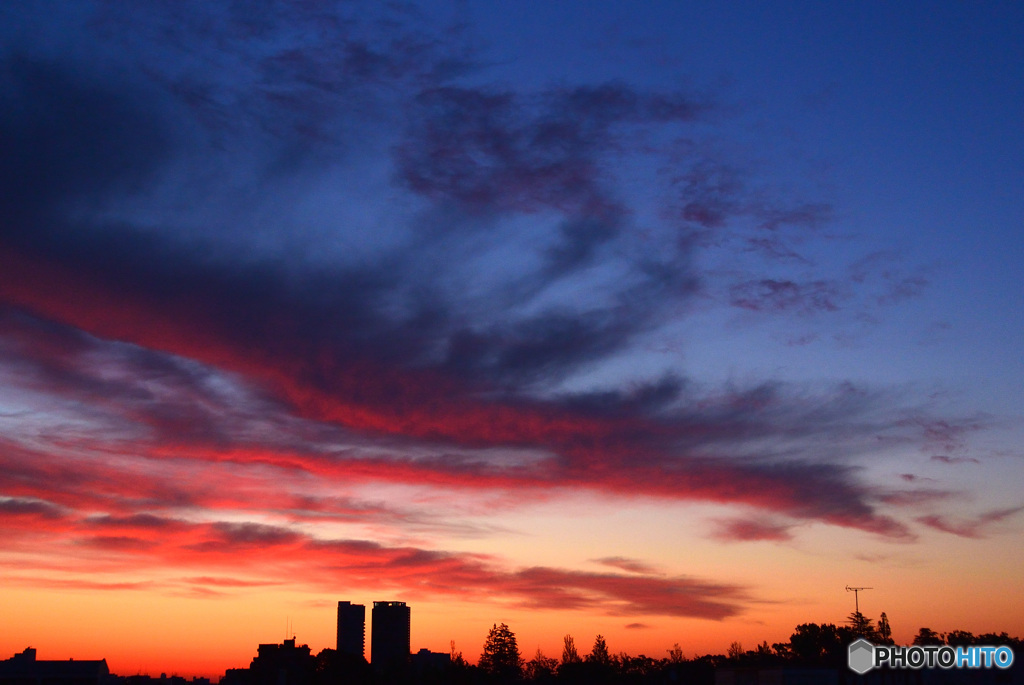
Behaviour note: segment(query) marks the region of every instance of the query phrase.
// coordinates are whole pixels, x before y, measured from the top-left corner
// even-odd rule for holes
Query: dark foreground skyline
[[[423,649],[397,658],[392,644],[379,651],[379,658],[368,661],[360,655],[326,647],[317,653],[293,637],[278,643],[262,643],[248,667],[228,668],[222,677],[212,679],[222,685],[366,685],[490,683],[654,683],[675,682],[704,685],[739,682],[758,683],[798,682],[810,685],[846,682],[909,683],[1024,683],[1024,669],[1014,656],[1024,653],[1024,640],[1002,633],[976,634],[958,629],[943,633],[926,628],[919,628],[911,645],[933,651],[947,646],[957,649],[1007,647],[1011,667],[997,668],[980,660],[969,669],[874,669],[865,676],[854,676],[848,665],[848,647],[861,639],[893,649],[892,630],[885,613],[876,622],[855,611],[845,625],[806,623],[797,626],[787,642],[771,644],[765,641],[746,651],[739,642],[733,642],[726,653],[688,657],[677,643],[661,658],[612,651],[603,635],[597,635],[589,652],[577,645],[574,636],[564,635],[560,658],[537,651],[532,657],[522,655],[515,633],[506,624],[494,624],[484,640],[479,660],[471,664],[452,643],[450,653],[438,653]],[[111,673],[105,660],[38,660],[35,648],[29,648],[0,663],[0,685],[43,683],[54,685],[210,685],[210,678],[160,674],[159,678],[146,675],[123,676]],[[379,623],[383,630],[382,645],[390,641],[407,642],[404,623],[397,632],[393,617],[382,610]]]

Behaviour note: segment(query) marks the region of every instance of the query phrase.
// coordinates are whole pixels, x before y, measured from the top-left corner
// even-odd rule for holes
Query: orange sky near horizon
[[[687,657],[724,652],[734,640],[751,650],[762,641],[784,643],[799,622],[841,623],[853,609],[854,595],[844,590],[844,583],[860,582],[873,587],[860,594],[861,611],[874,619],[885,610],[897,641],[908,644],[921,626],[944,632],[951,629],[1024,635],[1024,622],[1010,598],[1018,592],[1022,550],[991,540],[930,540],[935,556],[901,545],[875,543],[864,556],[878,555],[870,560],[853,558],[849,553],[867,539],[832,545],[831,552],[845,559],[841,564],[821,547],[836,535],[826,529],[806,532],[807,540],[780,550],[770,543],[756,543],[738,553],[742,561],[708,554],[707,564],[724,570],[722,580],[748,587],[749,599],[739,615],[719,620],[647,616],[640,622],[602,610],[532,610],[514,599],[439,597],[428,590],[370,594],[356,589],[334,596],[302,586],[272,588],[223,586],[205,596],[162,571],[114,572],[91,576],[109,585],[108,590],[67,585],[57,590],[60,581],[76,577],[73,571],[54,568],[33,574],[16,574],[8,556],[0,600],[12,619],[0,625],[0,649],[12,655],[31,645],[38,650],[38,659],[106,659],[112,671],[120,675],[163,673],[218,678],[226,668],[247,667],[259,643],[282,641],[290,624],[299,644],[308,644],[314,653],[335,645],[336,602],[341,598],[367,605],[367,658],[369,654],[370,608],[374,600],[399,599],[412,607],[412,648],[448,652],[451,640],[469,661],[475,662],[491,624],[505,622],[515,631],[524,659],[533,658],[538,648],[547,656],[560,657],[563,635],[572,635],[581,653],[588,653],[596,634],[604,635],[612,651],[661,658],[678,642]],[[988,558],[984,584],[973,580],[979,572],[972,560]],[[697,556],[703,552],[699,538],[687,543]],[[139,583],[134,589],[117,589],[118,583]]]
[[[111,591],[100,597],[83,591],[35,592],[22,590],[1,600],[20,620],[6,621],[0,631],[0,656],[7,658],[29,646],[37,648],[37,659],[106,659],[113,674],[204,676],[216,680],[229,668],[247,668],[259,643],[281,642],[290,621],[298,644],[308,644],[314,653],[335,646],[335,606],[297,594],[269,595],[260,594],[214,600],[148,596],[136,591]],[[798,622],[839,623],[853,596],[836,593],[831,605],[776,610],[757,620],[738,619],[720,622],[689,620],[658,620],[643,628],[627,628],[620,618],[571,611],[539,613],[497,606],[485,617],[487,606],[461,607],[430,602],[412,603],[412,650],[449,651],[450,640],[471,663],[477,659],[490,626],[505,621],[516,634],[521,652],[528,661],[540,650],[547,656],[560,658],[564,634],[572,635],[581,655],[589,652],[596,634],[604,635],[611,651],[662,658],[678,642],[687,658],[724,652],[734,640],[751,650],[762,642],[785,642]],[[897,643],[909,644],[920,626],[930,627],[941,632],[956,629],[979,633],[1004,631],[1017,636],[1024,634],[1019,616],[995,595],[986,602],[993,613],[983,620],[965,604],[923,612],[930,620],[914,621],[899,602],[888,613]],[[863,593],[864,604],[874,604],[870,592]],[[372,600],[362,600],[367,605],[368,624]],[[367,654],[369,658],[369,633],[372,627],[367,625]]]

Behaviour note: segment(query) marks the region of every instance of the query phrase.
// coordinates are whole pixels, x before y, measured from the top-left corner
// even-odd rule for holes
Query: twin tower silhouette
[[[410,645],[411,609],[405,602],[391,601],[374,601],[372,609],[371,657],[374,666],[400,666],[409,662],[411,652]],[[365,658],[366,607],[361,604],[353,604],[349,601],[339,601],[337,612],[337,651],[341,654]]]

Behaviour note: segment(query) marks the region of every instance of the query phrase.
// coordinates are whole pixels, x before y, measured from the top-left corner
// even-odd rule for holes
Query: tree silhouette
[[[550,682],[554,681],[559,662],[553,658],[545,656],[539,647],[533,659],[525,664],[524,675],[529,681],[538,682]]]
[[[1005,645],[1011,647],[1015,652],[1024,653],[1024,641],[1020,638],[1010,636],[1004,631],[998,634],[994,633],[986,633],[977,635],[975,644],[982,645]]]
[[[858,611],[849,615],[848,620],[851,632],[855,635],[869,640],[873,640],[877,639],[877,634],[872,624],[871,620]]]
[[[943,645],[944,643],[943,637],[938,633],[930,628],[922,627],[914,638],[913,643],[915,645]]]
[[[463,656],[462,652],[456,649],[455,641],[450,639],[450,663],[457,666],[464,667],[468,665]]]
[[[493,625],[487,637],[479,663],[479,667],[487,674],[499,680],[510,680],[518,677],[522,670],[522,658],[517,645],[516,637],[506,624]]]
[[[954,630],[947,633],[946,638],[946,644],[953,646],[969,646],[979,644],[977,638],[969,631]]]
[[[603,666],[608,666],[611,662],[611,657],[609,653],[606,641],[602,635],[598,634],[591,652],[586,661]]]
[[[571,635],[565,635],[563,641],[562,661],[558,668],[558,680],[564,683],[582,683],[587,681],[584,665],[575,645],[574,640]]]
[[[882,612],[878,621],[877,630],[876,630],[879,641],[885,644],[893,644],[893,641],[891,637],[891,630],[887,616],[885,612]]]
[[[836,626],[832,624],[819,624],[810,623],[798,625],[790,640],[790,647],[793,658],[804,663],[820,665],[840,661],[850,640],[844,640]]]
[[[567,634],[564,637],[563,641],[562,664],[568,664],[581,662],[581,660],[575,645],[572,636]]]
[[[364,685],[370,683],[372,677],[369,665],[362,655],[342,653],[330,648],[324,648],[316,655],[313,676],[311,683],[315,685],[332,685],[340,681],[353,685]]]

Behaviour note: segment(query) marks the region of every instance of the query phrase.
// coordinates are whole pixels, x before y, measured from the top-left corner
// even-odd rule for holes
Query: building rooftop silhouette
[[[100,685],[109,679],[110,673],[105,659],[97,660],[37,660],[35,648],[30,647],[6,660],[0,661],[0,683],[17,683],[21,685]]]
[[[315,660],[308,645],[296,645],[296,639],[285,639],[281,644],[265,643],[258,645],[257,652],[248,669],[228,669],[220,682],[224,685],[302,685],[311,681],[315,668]]]

